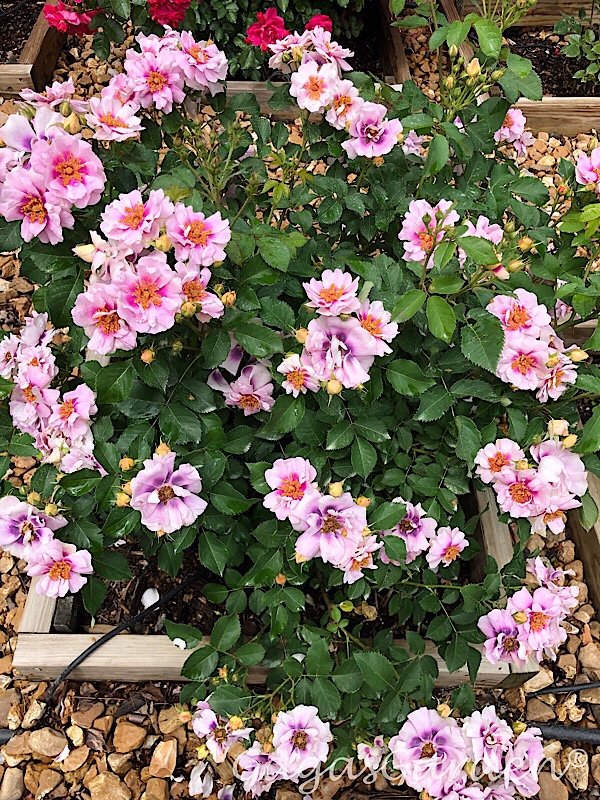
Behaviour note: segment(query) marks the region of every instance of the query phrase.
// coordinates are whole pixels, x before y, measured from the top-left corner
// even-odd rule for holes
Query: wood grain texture
[[[585,344],[592,335],[596,329],[598,324],[598,320],[591,320],[562,330],[561,335],[566,345],[569,346],[573,344],[580,346]]]
[[[460,20],[461,16],[454,1],[455,0],[440,0],[440,4],[445,15],[450,23]],[[474,53],[473,49],[466,39],[459,47],[459,52],[465,59],[465,61],[470,61],[473,57]]]
[[[580,8],[584,8],[589,14],[592,8],[592,0],[560,0],[556,3],[551,0],[539,0],[529,13],[518,22],[515,26],[526,27],[553,27],[556,21],[562,18],[563,14],[577,17]],[[476,3],[471,0],[458,0],[457,4],[462,18],[469,13],[480,13]]]
[[[189,653],[173,645],[167,636],[133,635],[125,634],[107,642],[71,674],[70,679],[79,680],[152,681],[156,680],[185,681],[181,676],[181,669]],[[25,676],[34,680],[55,679],[72,661],[100,637],[93,634],[64,634],[20,633],[13,660],[13,668],[19,670]],[[476,685],[483,688],[492,688],[511,680],[511,672],[507,664],[492,665],[483,660]],[[450,674],[434,646],[428,643],[426,652],[437,660],[440,673],[436,683],[437,687],[450,687],[457,686],[469,680],[466,667]],[[257,667],[250,670],[247,682],[254,685],[264,683],[267,670]],[[405,646],[405,642],[396,640],[395,645]],[[209,640],[206,636],[202,643],[207,644]]]
[[[584,579],[588,587],[591,602],[598,613],[600,609],[600,520],[588,531],[583,528],[579,518],[578,509],[567,511],[569,529],[576,546],[578,558],[583,562]],[[600,478],[588,471],[588,491],[598,508],[600,508]]]
[[[19,633],[36,633],[45,634],[50,632],[56,605],[56,600],[36,593],[35,588],[40,579],[39,577],[33,577],[27,597],[24,610],[19,627]]]
[[[379,0],[380,13],[383,27],[383,59],[385,67],[391,70],[394,79],[397,84],[401,84],[410,79],[410,71],[404,48],[402,36],[400,29],[392,25],[393,20],[389,5],[389,0]]]
[[[0,96],[7,97],[18,95],[21,90],[27,88],[34,88],[33,79],[31,73],[32,68],[31,65],[19,64],[0,64]]]
[[[587,132],[600,128],[600,98],[554,97],[547,96],[540,101],[534,101],[523,99],[518,101],[516,105],[526,115],[528,127],[535,133],[542,131],[552,134],[565,135],[569,136]]]
[[[66,41],[66,35],[49,25],[41,12],[32,31],[25,44],[19,58],[19,63],[32,65],[31,75],[35,90],[42,91],[50,82],[61,51]],[[55,5],[55,0],[50,1]]]

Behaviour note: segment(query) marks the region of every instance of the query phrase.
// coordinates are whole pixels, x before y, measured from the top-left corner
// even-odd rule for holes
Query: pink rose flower
[[[399,119],[386,119],[387,109],[385,105],[369,102],[363,102],[358,110],[357,114],[351,120],[348,132],[351,138],[343,142],[342,146],[346,151],[350,159],[362,156],[370,158],[382,156],[390,152],[398,143],[398,137],[403,128]]]
[[[588,490],[587,472],[580,456],[570,450],[563,447],[562,443],[555,440],[546,440],[537,445],[533,445],[530,449],[531,455],[538,465],[538,476],[549,483],[562,495],[572,494],[583,496]]]
[[[279,520],[289,519],[294,524],[298,524],[303,517],[304,509],[311,500],[320,496],[319,490],[313,485],[317,474],[314,468],[307,459],[298,457],[289,459],[278,459],[274,462],[273,467],[266,470],[264,478],[273,491],[267,494],[263,501],[263,505],[274,513]]]
[[[456,560],[462,551],[468,547],[468,541],[464,533],[458,528],[440,527],[430,541],[426,557],[429,566],[435,573],[440,565],[448,566]]]
[[[304,361],[298,354],[292,354],[283,360],[281,364],[277,367],[277,371],[286,376],[282,385],[287,394],[291,394],[296,397],[309,391],[315,392],[320,389],[320,384],[314,370],[304,355]]]
[[[66,525],[68,521],[61,515],[50,517],[28,503],[19,500],[15,496],[8,495],[0,498],[0,547],[17,558],[29,560],[32,552],[39,544],[42,548],[53,539],[54,531]]]
[[[531,651],[527,646],[525,642],[519,639],[519,629],[512,615],[507,609],[491,609],[488,614],[481,617],[478,622],[478,626],[487,638],[484,644],[484,653],[488,661],[492,664],[497,664],[499,661],[513,663],[518,666],[524,666]]]
[[[429,259],[436,245],[443,241],[445,229],[453,227],[459,220],[458,212],[451,210],[452,202],[445,200],[439,201],[434,207],[425,200],[412,200],[397,238],[404,241],[405,259],[423,264]]]
[[[124,270],[117,275],[113,284],[118,297],[118,313],[129,325],[133,330],[142,333],[157,333],[170,329],[175,323],[175,314],[181,309],[181,281],[178,275],[169,267],[165,253],[158,251],[154,251],[148,255],[141,257],[137,262],[135,271]]]
[[[260,47],[261,51],[267,51],[269,45],[287,36],[289,32],[285,27],[284,20],[278,14],[276,8],[272,7],[263,12],[257,12],[257,21],[248,27],[246,34],[245,43]]]
[[[275,401],[272,396],[274,390],[270,370],[259,364],[246,367],[242,370],[238,379],[230,384],[225,391],[225,404],[232,406],[237,406],[243,410],[245,417],[262,411],[270,411]]]
[[[556,352],[550,354],[558,359],[558,363],[554,366],[545,370],[541,379],[539,388],[536,397],[540,402],[545,403],[549,401],[549,399],[558,400],[577,379],[577,365],[570,360],[567,353],[566,354]]]
[[[309,323],[305,349],[310,355],[313,368],[319,380],[327,381],[335,377],[345,388],[355,388],[369,380],[368,371],[373,363],[377,348],[377,340],[362,327],[359,321],[353,318],[344,320],[334,317],[321,316]]]
[[[524,586],[509,598],[507,604],[507,611],[514,616],[519,614],[526,618],[522,622],[517,618],[520,640],[526,643],[527,648],[535,652],[539,661],[546,655],[553,660],[556,656],[555,648],[567,639],[567,633],[559,624],[564,617],[563,604],[558,596],[544,587],[536,588],[533,594]]]
[[[252,746],[240,754],[237,759],[237,764],[240,769],[239,778],[245,791],[252,797],[256,797],[269,791],[274,782],[281,778],[279,765],[275,762],[273,750],[266,753],[259,741],[255,741]]]
[[[494,138],[497,143],[506,142],[514,144],[517,155],[522,156],[526,155],[526,149],[534,142],[534,138],[530,132],[525,130],[526,120],[525,116],[521,110],[514,108],[510,108],[507,113],[500,129],[494,134]]]
[[[349,314],[359,309],[361,304],[357,296],[359,278],[353,279],[351,275],[339,269],[332,270],[326,269],[322,273],[319,279],[314,279],[302,284],[310,300],[305,306],[314,309],[323,316],[339,316],[343,314]]]
[[[291,96],[296,98],[299,108],[313,112],[322,112],[332,102],[338,81],[338,72],[336,67],[329,63],[320,65],[315,61],[310,60],[300,65],[298,71],[292,74],[290,92]]]
[[[486,775],[500,775],[503,771],[503,759],[513,741],[513,732],[510,726],[503,720],[498,717],[495,707],[487,706],[481,711],[475,711],[463,721],[462,732],[467,745],[467,752],[470,761]]]
[[[346,60],[354,55],[353,51],[343,47],[337,42],[332,40],[332,33],[319,26],[310,31],[305,31],[304,34],[309,36],[312,44],[308,49],[303,60],[314,60],[320,64],[328,63],[333,64],[338,72],[351,70],[352,66]]]
[[[151,18],[160,25],[169,26],[175,28],[184,20],[187,11],[191,3],[191,0],[148,0],[148,8]]]
[[[497,494],[498,503],[502,511],[510,514],[512,518],[531,517],[536,516],[544,511],[551,499],[551,491],[548,482],[540,478],[536,470],[532,469],[524,469],[522,470],[499,473],[495,487]]]
[[[580,154],[577,161],[575,175],[576,173],[576,179],[579,184],[586,185],[597,182],[600,178],[600,147],[595,147],[589,155],[589,156],[584,153]]]
[[[202,482],[196,468],[189,464],[183,464],[175,470],[175,453],[171,452],[164,455],[154,454],[153,458],[144,460],[144,467],[131,481],[132,498],[131,507],[140,511],[142,524],[150,530],[172,533],[186,526],[193,525],[207,507],[207,502],[198,496],[202,488]]]
[[[297,524],[293,523],[295,528],[303,531],[295,544],[296,554],[304,560],[309,560],[319,556],[324,562],[338,565],[346,562],[355,553],[357,546],[361,541],[363,532],[367,525],[366,512],[364,508],[356,504],[350,494],[346,492],[336,498],[326,495],[312,495],[310,501],[302,509],[302,516]]]
[[[33,385],[23,387],[16,386],[12,392],[9,407],[13,423],[22,432],[35,436],[40,428],[50,416],[52,407],[57,401],[59,394],[58,390],[47,388],[41,389]]]
[[[476,471],[483,482],[487,484],[497,481],[499,474],[513,470],[516,462],[525,459],[525,454],[518,444],[507,438],[503,438],[487,445],[479,451],[475,459]]]
[[[34,146],[31,156],[31,168],[45,177],[48,190],[67,204],[82,208],[96,204],[101,198],[106,180],[105,173],[100,160],[88,142],[65,133],[64,135],[58,136],[48,145],[43,144]]]
[[[153,107],[165,113],[171,113],[174,104],[181,103],[185,99],[184,84],[184,78],[177,59],[167,50],[163,50],[156,54],[149,52],[139,54],[132,50],[128,50],[124,66],[137,102],[144,108],[149,108]]]
[[[330,729],[329,723],[322,722],[318,715],[318,709],[313,706],[299,705],[288,712],[279,711],[273,730],[274,761],[279,767],[281,777],[294,781],[306,770],[312,770],[327,759],[329,751],[329,745],[333,738]]]
[[[131,138],[135,138],[143,129],[140,118],[135,116],[137,109],[133,104],[123,102],[115,96],[92,97],[89,101],[89,111],[85,116],[87,123],[94,131],[93,139],[104,141],[124,141]]]
[[[234,729],[229,723],[222,720],[213,712],[208,703],[205,701],[198,703],[198,709],[193,716],[192,725],[194,732],[199,738],[204,738],[206,746],[214,760],[216,764],[224,763],[229,748],[235,743],[248,738],[253,728]]]
[[[89,348],[94,352],[104,355],[109,355],[114,353],[118,350],[128,351],[134,349],[136,345],[137,334],[121,317],[118,312],[117,299],[109,286],[101,284],[93,284],[77,297],[72,313],[72,317],[75,324],[83,328],[85,333],[89,338]]]
[[[97,411],[95,400],[96,394],[84,383],[73,390],[64,394],[61,403],[54,407],[48,423],[51,427],[59,431],[68,439],[72,440],[85,435],[89,429],[92,417]]]
[[[42,389],[49,386],[53,379],[58,373],[58,369],[55,364],[55,356],[47,345],[36,345],[30,346],[24,345],[21,340],[16,356],[16,374],[12,377],[18,385],[22,388],[32,385]]]
[[[31,577],[42,577],[35,588],[38,594],[54,598],[63,597],[69,592],[76,593],[87,583],[87,576],[93,572],[91,561],[91,554],[86,550],[77,550],[75,545],[69,544],[54,539],[34,549],[30,556],[30,560],[26,570],[27,574]]]
[[[326,120],[337,130],[345,130],[349,124],[353,121],[360,112],[365,101],[360,96],[359,91],[350,80],[338,80],[331,102],[331,106],[325,116]]]
[[[177,262],[174,268],[182,283],[182,301],[196,304],[198,310],[195,318],[204,323],[222,316],[224,312],[224,305],[218,296],[205,290],[212,273],[206,267],[201,269],[192,262],[185,264]]]
[[[429,542],[435,534],[437,524],[435,520],[427,516],[420,503],[414,504],[405,501],[401,498],[395,498],[392,502],[405,504],[407,513],[393,529],[380,531],[382,536],[396,536],[404,540],[407,552],[406,559],[407,564],[412,562],[429,547]],[[391,563],[397,566],[401,566],[400,562],[390,559],[383,548],[380,554],[381,561],[385,564]]]
[[[537,389],[545,377],[547,368],[546,364],[550,356],[548,345],[532,336],[516,333],[506,339],[497,367],[497,374],[500,379],[516,388],[526,390]]]
[[[110,239],[128,245],[137,253],[159,236],[162,227],[175,211],[172,203],[165,195],[162,189],[150,191],[148,199],[144,202],[140,190],[135,190],[127,194],[121,194],[118,199],[107,205],[101,216],[102,221],[100,227],[103,233]]]
[[[525,797],[533,797],[538,794],[540,788],[538,778],[540,765],[544,757],[544,752],[541,731],[537,728],[529,728],[521,733],[517,738],[506,755],[505,761],[504,782],[506,789],[515,790]]]
[[[503,329],[511,334],[520,333],[537,338],[543,329],[548,327],[552,321],[545,306],[538,303],[536,295],[521,288],[517,288],[514,292],[516,298],[506,295],[497,295],[487,306],[487,310],[501,321]]]
[[[232,238],[228,219],[223,220],[219,211],[207,218],[202,212],[195,212],[192,208],[181,203],[177,203],[174,208],[174,213],[166,220],[166,231],[174,246],[176,260],[181,261],[189,261],[197,266],[210,266],[225,259],[226,255],[224,248]]]
[[[382,303],[378,301],[370,302],[366,299],[361,305],[357,315],[358,320],[363,328],[376,339],[376,356],[382,356],[391,353],[392,349],[385,342],[390,342],[398,335],[398,327],[397,323],[391,323],[391,313],[386,311]]]
[[[185,78],[185,83],[189,88],[197,90],[207,90],[213,95],[224,89],[220,82],[226,79],[228,68],[228,63],[225,55],[215,44],[204,41],[196,42],[190,32],[183,31],[179,36],[181,51],[179,57],[179,63]]]
[[[377,542],[377,536],[371,536],[367,537],[363,537],[356,545],[354,552],[350,554],[341,562],[337,566],[344,572],[343,581],[346,584],[353,584],[364,576],[364,570],[369,569],[373,570],[378,568],[374,562],[373,555],[383,547],[383,543]]]
[[[36,237],[43,243],[57,244],[63,240],[63,228],[73,228],[74,218],[61,198],[47,190],[45,178],[32,170],[17,168],[10,172],[0,190],[0,214],[8,221],[21,220],[21,235],[26,243]]]

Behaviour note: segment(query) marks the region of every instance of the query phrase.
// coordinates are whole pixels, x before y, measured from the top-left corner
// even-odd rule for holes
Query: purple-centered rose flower
[[[368,371],[373,363],[377,350],[377,339],[361,326],[360,322],[354,318],[343,320],[338,317],[322,317],[311,320],[308,326],[308,333],[305,344],[306,351],[310,354],[314,371],[319,379],[325,381],[335,378],[346,388],[355,388],[369,380]]]
[[[444,719],[435,711],[425,708],[421,708],[409,714],[399,733],[391,739],[389,744],[393,757],[393,766],[401,770],[407,785],[419,791],[425,790],[434,797],[439,797],[452,788],[461,775],[463,767],[467,760],[466,745],[456,721],[451,718]]]
[[[131,482],[132,497],[131,507],[141,512],[142,524],[151,530],[172,533],[185,526],[192,525],[207,507],[207,502],[198,496],[202,488],[202,483],[197,469],[189,464],[182,464],[178,469],[174,468],[176,454],[171,452],[164,455],[154,454],[153,458],[144,460],[144,467]]]
[[[406,505],[406,515],[393,529],[380,532],[384,536],[397,536],[405,540],[407,552],[406,559],[407,564],[411,562],[428,548],[430,539],[434,536],[437,524],[433,518],[427,517],[420,503],[415,505],[409,502],[404,502],[402,498],[394,498],[393,503],[401,503]],[[400,562],[392,560],[387,556],[383,548],[380,554],[381,561],[386,564],[392,563],[396,566],[400,566]]]
[[[429,548],[426,557],[429,566],[435,573],[440,565],[445,566],[449,566],[452,562],[456,560],[461,552],[468,547],[468,541],[464,533],[458,528],[440,527],[429,543]]]
[[[352,275],[340,269],[331,270],[327,269],[323,271],[319,279],[314,278],[303,284],[305,290],[310,301],[304,305],[308,308],[315,309],[317,313],[326,316],[338,316],[342,314],[349,314],[360,309],[361,303],[357,296],[359,278],[353,279]]]
[[[511,613],[505,609],[492,609],[488,614],[481,617],[478,622],[478,627],[485,635],[487,639],[484,645],[484,652],[486,657],[491,664],[495,664],[501,661],[515,664],[519,666],[524,666],[530,653],[525,643],[519,639],[519,629]]]
[[[481,712],[477,711],[464,719],[462,729],[467,745],[467,752],[470,760],[486,775],[499,775],[503,769],[503,758],[512,743],[513,735],[512,729],[506,722],[498,717],[495,707],[487,706]]]
[[[387,107],[378,103],[364,102],[360,107],[350,123],[349,134],[351,138],[341,144],[351,159],[361,156],[371,158],[388,154],[398,143],[398,137],[403,129],[399,119],[386,119]]]
[[[555,659],[556,655],[554,649],[568,637],[566,631],[559,625],[564,616],[562,600],[555,594],[544,587],[537,588],[533,593],[524,587],[509,598],[507,605],[507,611],[512,614],[518,625],[520,640],[525,642],[528,648],[535,652],[540,662],[545,653],[549,658]]]
[[[205,738],[205,744],[216,764],[221,763],[225,760],[228,750],[235,742],[248,738],[253,729],[237,727],[234,722],[235,718],[227,722],[219,718],[210,707],[209,703],[205,701],[198,702],[197,710],[192,720],[192,726],[195,733],[199,738]]]
[[[325,723],[318,717],[318,709],[314,706],[299,705],[288,712],[279,712],[276,723],[273,728],[274,762],[279,766],[281,777],[294,781],[305,771],[312,770],[327,759],[329,751],[329,744],[333,738],[330,729],[329,723]]]
[[[29,559],[33,549],[39,545],[43,547],[53,538],[53,532],[67,524],[67,520],[62,516],[50,517],[29,504],[9,495],[0,499],[0,547],[18,558]]]
[[[505,759],[504,782],[506,788],[514,788],[524,797],[532,797],[539,792],[539,786],[538,777],[540,764],[544,757],[541,733],[538,728],[529,728],[519,735],[507,753]]]
[[[279,766],[275,761],[273,752],[265,752],[260,742],[256,741],[251,747],[239,755],[236,763],[239,777],[245,791],[252,797],[256,797],[268,791],[275,781],[279,780],[281,776]]]
[[[241,372],[239,378],[230,384],[224,391],[225,403],[231,406],[236,406],[242,409],[247,416],[263,411],[270,411],[275,401],[272,396],[274,387],[270,370],[259,363],[245,367]]]
[[[41,576],[36,588],[38,594],[54,598],[63,597],[69,592],[76,593],[87,583],[87,575],[92,573],[91,554],[86,550],[77,550],[75,545],[69,544],[53,539],[34,548],[30,554],[30,560],[26,570],[28,575],[32,577]]]
[[[265,471],[265,480],[273,491],[267,494],[263,501],[264,506],[273,512],[279,520],[289,519],[294,524],[302,524],[303,510],[309,501],[320,497],[320,492],[313,483],[317,474],[315,469],[308,460],[300,457],[286,459],[278,459],[274,462],[273,467]]]
[[[346,492],[336,499],[326,494],[312,499],[305,509],[301,523],[304,530],[296,543],[296,552],[301,560],[308,560],[320,555],[323,561],[337,565],[346,561],[355,553],[357,545],[362,539],[362,533],[367,526],[366,512],[365,508],[357,505],[350,494]]]

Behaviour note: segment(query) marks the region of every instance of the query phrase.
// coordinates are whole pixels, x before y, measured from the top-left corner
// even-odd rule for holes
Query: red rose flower
[[[278,14],[276,8],[270,8],[263,12],[257,12],[257,21],[248,27],[245,42],[260,47],[261,51],[266,51],[269,45],[287,36],[289,32],[285,27],[284,21]]]
[[[305,30],[312,30],[317,27],[320,27],[327,31],[332,32],[333,24],[331,19],[328,15],[324,14],[316,14],[306,23]]]

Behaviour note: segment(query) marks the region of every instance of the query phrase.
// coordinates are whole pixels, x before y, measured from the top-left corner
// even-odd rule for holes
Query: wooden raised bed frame
[[[60,54],[66,40],[65,34],[48,25],[41,11],[39,16],[23,48],[16,64],[0,64],[0,98],[5,97],[17,96],[24,89],[34,89],[40,92],[50,82]]]

